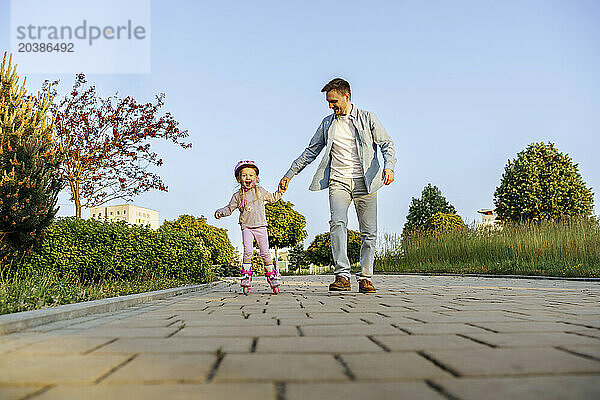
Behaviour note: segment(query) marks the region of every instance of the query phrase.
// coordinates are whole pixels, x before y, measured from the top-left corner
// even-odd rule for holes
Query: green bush
[[[66,277],[74,277],[85,282],[97,282],[107,279],[131,280],[143,277],[162,276],[194,282],[205,282],[211,280],[213,276],[210,260],[210,254],[201,241],[182,232],[172,231],[154,231],[145,227],[128,225],[123,222],[114,223],[72,218],[56,219],[48,229],[40,247],[27,258],[23,267],[35,270],[48,270]]]
[[[430,234],[436,234],[450,232],[466,232],[468,228],[459,215],[438,212],[432,216],[428,219],[424,226],[424,231]]]
[[[306,251],[306,255],[308,262],[317,265],[334,265],[333,257],[331,249],[330,233],[328,232],[316,236],[311,244]],[[359,263],[360,255],[360,250],[361,242],[360,233],[352,230],[348,230],[347,235],[348,242],[347,246],[348,252],[348,257],[351,264]]]
[[[538,220],[554,220],[558,219],[585,216],[591,216],[593,209],[593,194],[591,189],[587,187],[578,169],[578,165],[573,163],[570,157],[558,151],[552,143],[532,143],[523,151],[517,154],[516,160],[508,160],[500,185],[496,188],[494,201],[499,220],[516,222]]]
[[[165,221],[158,231],[177,231],[185,233],[190,236],[201,240],[204,245],[210,252],[210,263],[213,265],[226,264],[231,263],[234,258],[234,248],[231,243],[227,234],[227,230],[208,225],[204,216],[198,218],[188,215],[181,215],[176,221]]]

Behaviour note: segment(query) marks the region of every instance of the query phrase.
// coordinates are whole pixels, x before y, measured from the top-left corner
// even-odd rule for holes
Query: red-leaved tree
[[[192,144],[181,141],[188,136],[187,130],[180,130],[177,122],[169,112],[159,116],[160,109],[164,104],[164,93],[157,95],[155,102],[141,104],[131,97],[119,98],[116,94],[102,99],[97,94],[95,86],[88,85],[84,74],[78,74],[71,92],[51,109],[54,114],[58,144],[65,153],[65,159],[62,165],[62,172],[70,189],[71,199],[75,205],[76,217],[81,219],[81,209],[98,206],[112,200],[119,199],[130,201],[132,197],[151,189],[167,191],[162,179],[149,169],[164,163],[158,154],[152,151],[150,143],[152,139],[164,139],[188,149]],[[51,90],[46,83],[43,90]]]

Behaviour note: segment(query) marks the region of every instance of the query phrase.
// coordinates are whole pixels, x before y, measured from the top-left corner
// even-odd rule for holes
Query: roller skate
[[[281,284],[281,280],[275,268],[273,268],[270,272],[265,270],[265,274],[267,281],[271,288],[274,294],[278,294],[279,292],[279,287]]]
[[[249,294],[252,278],[252,269],[250,264],[248,269],[245,269],[243,265],[241,271],[241,282],[240,282],[242,290],[245,296]]]

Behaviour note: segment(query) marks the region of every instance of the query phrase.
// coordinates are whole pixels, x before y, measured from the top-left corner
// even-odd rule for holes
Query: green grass
[[[114,279],[106,279],[96,283],[88,283],[82,282],[76,278],[65,278],[51,272],[45,273],[25,272],[21,271],[9,277],[1,278],[0,283],[0,314],[6,314],[86,301],[171,288],[197,283],[159,276],[141,276],[134,280],[126,281]]]
[[[400,235],[386,234],[381,238],[374,269],[378,272],[465,273],[535,275],[570,277],[600,277],[600,227],[596,221],[580,220],[556,222],[540,222],[528,224],[506,224],[502,230],[483,230],[471,229],[463,233],[449,233],[434,235],[418,235],[402,241]]]

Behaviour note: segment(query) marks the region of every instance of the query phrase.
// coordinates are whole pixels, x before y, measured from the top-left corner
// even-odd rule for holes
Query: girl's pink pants
[[[259,227],[255,228],[246,228],[242,229],[243,249],[243,263],[250,263],[253,255],[253,243],[255,238],[259,248],[260,253],[265,265],[272,265],[273,263],[269,250],[267,227]]]

